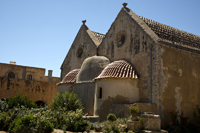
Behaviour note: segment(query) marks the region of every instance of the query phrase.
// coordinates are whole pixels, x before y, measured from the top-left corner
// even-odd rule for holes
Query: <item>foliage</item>
[[[117,119],[116,115],[114,114],[109,113],[107,116],[107,120],[112,121],[116,121]]]
[[[106,121],[99,123],[94,123],[93,125],[96,130],[97,126],[99,129],[99,127],[103,128],[100,130],[105,133],[116,132],[127,132],[128,130],[126,123],[128,119],[129,118],[119,118],[115,121]]]
[[[65,120],[66,128],[67,131],[73,131],[80,132],[84,129],[85,130],[88,124],[87,123],[84,119],[83,121],[83,114],[82,110],[77,110],[75,111],[69,111],[67,114],[67,116]],[[77,127],[78,126],[80,127]]]
[[[130,106],[129,109],[132,115],[133,114],[137,114],[139,110],[140,109],[134,106]]]
[[[0,130],[1,130],[18,133],[18,132],[23,133],[41,133],[50,132],[55,128],[64,130],[80,132],[85,131],[88,126],[88,130],[89,129],[88,122],[89,121],[83,120],[83,106],[82,104],[75,94],[66,92],[67,93],[61,93],[56,97],[55,97],[51,107],[53,109],[48,109],[48,107],[47,106],[42,108],[32,108],[30,107],[35,107],[31,100],[29,100],[27,96],[22,96],[24,95],[18,94],[17,96],[10,98],[8,102],[10,104],[9,105],[4,102],[0,101],[0,105],[4,106],[3,107],[3,112],[0,112]],[[19,101],[19,104],[16,104],[15,101]],[[7,109],[12,106],[12,109]],[[89,114],[84,114],[87,115]]]
[[[17,94],[17,95],[12,97],[8,99],[8,105],[10,109],[15,108],[13,107],[18,107],[25,106],[27,108],[35,108],[38,106],[30,99],[29,99],[27,95],[23,94]]]
[[[47,119],[43,118],[42,118],[39,116],[35,116],[32,114],[28,114],[30,115],[27,115],[23,117],[18,117],[15,119],[14,120],[11,124],[10,129],[9,127],[9,131],[19,133],[36,133],[34,132],[41,133],[49,133],[53,131],[53,124],[48,121]]]
[[[53,110],[58,110],[58,108],[62,108],[64,112],[65,111],[69,111],[71,110],[76,111],[78,109],[83,109],[83,105],[80,100],[77,96],[76,94],[65,91],[65,93],[59,92],[55,98],[54,96],[54,98],[51,104],[50,103],[50,108]]]
[[[172,121],[169,123],[168,128],[169,133],[191,133],[195,132],[196,133],[200,133],[200,116],[199,118],[200,114],[200,110],[197,105],[198,116],[195,111],[195,114],[194,112],[195,122],[192,122],[190,119],[190,117],[184,116],[184,113],[179,114],[179,111],[174,111],[173,109],[170,113],[170,116]]]
[[[5,99],[4,101],[0,99],[0,112],[6,112],[7,111],[9,106],[8,105]]]
[[[81,132],[85,131],[85,130],[88,125],[86,121],[84,120],[78,120],[80,121],[76,121],[75,124],[75,131],[77,132]]]

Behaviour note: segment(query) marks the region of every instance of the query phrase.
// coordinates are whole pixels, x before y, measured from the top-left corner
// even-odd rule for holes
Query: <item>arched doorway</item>
[[[46,103],[43,101],[39,100],[34,103],[36,103],[38,107],[42,107],[46,106]]]

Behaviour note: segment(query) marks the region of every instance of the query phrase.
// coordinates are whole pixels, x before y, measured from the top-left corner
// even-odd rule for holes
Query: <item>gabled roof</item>
[[[200,36],[195,35],[178,29],[166,25],[140,16],[136,15],[133,11],[126,7],[123,7],[124,11],[128,13],[143,29],[145,31],[152,37],[154,41],[162,42],[162,41],[175,44],[178,44],[184,47],[186,47],[194,49],[200,49]],[[156,34],[152,34],[153,31]],[[143,24],[141,21],[141,20],[144,22]],[[140,19],[140,20],[138,19],[139,17]],[[151,29],[151,31],[148,30]]]
[[[96,32],[92,31],[97,39],[98,39],[100,43],[101,43],[105,36],[106,35]]]
[[[179,43],[183,45],[187,45],[193,47],[199,48],[200,46],[200,36],[195,35],[178,29],[168,26],[146,18],[139,16],[156,34],[160,39],[167,40],[171,42],[172,43],[177,42],[175,43]]]
[[[96,46],[98,47],[99,45],[102,41],[102,39],[106,36],[104,35],[103,34],[92,31],[84,24],[83,25],[84,27],[86,32],[87,32],[90,37]]]
[[[78,73],[80,70],[81,69],[75,69],[71,71],[67,74],[65,76],[61,82],[57,84],[70,83],[74,83],[76,81],[76,77]]]
[[[136,71],[133,66],[126,61],[124,60],[118,60],[120,61],[115,61],[111,63],[107,66],[104,69],[99,76],[94,79],[110,78],[127,78],[134,79],[138,78],[138,76],[136,72]]]
[[[84,21],[83,22],[83,23],[80,28],[77,34],[78,36],[78,33],[82,30],[86,31],[85,32],[90,38],[96,47],[98,47],[101,42],[105,36],[106,35],[104,35],[100,33],[95,32],[90,30],[87,25],[85,25],[86,20]],[[64,62],[67,57],[68,53],[67,54],[60,68],[62,69]],[[70,48],[68,52],[69,52],[71,48]],[[74,40],[75,42],[76,37]],[[72,45],[74,43],[73,41]]]

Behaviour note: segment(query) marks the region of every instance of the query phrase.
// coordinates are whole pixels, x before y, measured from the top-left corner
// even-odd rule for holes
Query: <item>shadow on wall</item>
[[[97,109],[97,113],[99,114],[100,121],[106,120],[106,118],[109,113],[110,108],[112,104],[117,104],[115,103],[122,104],[129,104],[130,102],[129,103],[129,99],[130,98],[126,97],[120,95],[115,96],[117,97],[110,97],[109,95],[108,99],[105,100],[100,107],[100,109]]]

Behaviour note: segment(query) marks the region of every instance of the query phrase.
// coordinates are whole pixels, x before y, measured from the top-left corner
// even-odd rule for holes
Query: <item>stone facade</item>
[[[56,83],[60,82],[60,78],[54,77],[52,77],[52,70],[50,70],[48,76],[45,76],[45,69],[43,68],[39,68],[24,66],[22,66],[14,64],[10,64],[0,63],[0,99],[8,98],[12,96],[14,96],[18,93],[24,94],[28,95],[30,99],[37,103],[39,100],[40,102],[38,103],[44,102],[42,103],[49,104],[52,100],[54,95],[55,96],[56,95],[58,91],[58,86],[57,88]]]
[[[127,98],[137,98],[132,103],[150,104],[149,108],[154,108],[153,111],[160,116],[162,126],[163,126],[170,121],[169,112],[172,110],[184,111],[185,115],[189,116],[193,119],[193,113],[197,104],[200,104],[200,99],[199,97],[200,93],[199,89],[200,83],[200,71],[197,66],[200,66],[200,37],[154,21],[137,15],[124,5],[109,29],[105,36],[98,33],[98,36],[90,33],[97,33],[95,32],[91,32],[88,27],[86,29],[82,28],[86,26],[84,22],[73,43],[61,67],[61,78],[74,69],[80,69],[83,62],[86,58],[94,55],[103,56],[109,59],[110,63],[121,60],[124,60],[131,64],[137,72],[138,77],[137,81],[132,79],[132,91],[134,92],[137,88],[139,93],[139,97],[132,95],[133,96],[123,95]],[[119,90],[118,85],[125,91],[125,90],[122,86],[126,87],[129,79],[124,83],[122,77],[115,77],[109,77],[113,80],[105,78],[101,80],[102,85],[109,86],[116,86],[113,88],[108,89],[103,93],[110,94],[114,94],[109,96],[110,99],[115,98],[116,93],[123,94],[117,90]],[[83,43],[87,42],[88,45],[87,50],[90,46],[90,51],[84,50],[80,59],[78,58],[75,51],[78,51],[79,44]],[[120,85],[117,84],[114,78],[120,79]],[[94,79],[97,89],[98,89],[98,81]],[[106,109],[99,104],[99,108]],[[110,109],[111,105],[110,105],[105,107]],[[128,101],[123,104],[130,104]],[[125,66],[122,71],[126,71]],[[81,36],[86,39],[81,39]],[[96,45],[89,45],[90,43]],[[118,104],[117,102],[112,104]]]

